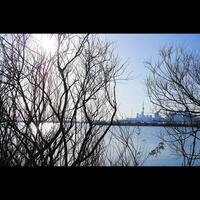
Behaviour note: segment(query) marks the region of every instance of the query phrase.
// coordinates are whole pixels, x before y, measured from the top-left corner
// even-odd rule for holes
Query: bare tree
[[[199,123],[198,119],[200,112],[200,56],[193,52],[189,52],[181,48],[170,47],[166,47],[160,50],[160,61],[155,63],[149,62],[146,63],[148,69],[150,70],[151,74],[147,80],[146,83],[150,100],[164,115],[174,114],[179,115],[183,114],[188,116],[187,122],[184,122],[191,125],[191,127],[173,127],[167,128],[166,135],[162,137],[175,153],[183,158],[183,165],[191,166],[192,165],[198,164],[198,160],[200,159],[199,133],[199,129],[197,125]],[[198,123],[193,123],[196,121]]]
[[[104,149],[103,145],[104,139],[112,124],[117,111],[116,92],[116,81],[122,75],[124,68],[124,64],[120,65],[118,58],[114,55],[111,44],[104,42],[94,35],[66,34],[51,35],[56,41],[56,49],[54,55],[48,55],[33,47],[31,42],[32,36],[24,34],[9,34],[0,36],[0,48],[1,52],[0,59],[0,78],[1,97],[0,101],[1,105],[1,129],[0,144],[1,162],[6,165],[11,166],[77,166],[100,165],[103,161],[102,157]],[[97,121],[105,121],[107,125],[98,125]]]

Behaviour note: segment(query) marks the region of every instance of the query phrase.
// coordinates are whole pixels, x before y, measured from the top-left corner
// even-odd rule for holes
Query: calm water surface
[[[143,146],[146,152],[149,152],[157,147],[160,142],[162,142],[163,141],[159,138],[160,134],[164,133],[165,132],[165,128],[163,127],[157,126],[139,126],[139,127],[132,126],[131,125],[130,130],[132,129],[133,134],[133,138],[138,144],[139,145]],[[160,151],[162,152],[156,156],[151,156],[145,161],[143,165],[146,166],[182,166],[182,159],[181,159],[175,155],[174,154],[169,147],[165,144],[164,145],[164,150]],[[136,136],[135,132],[137,131],[137,127],[140,131],[140,135],[138,136]]]
[[[162,140],[159,138],[160,134],[165,133],[166,131],[164,127],[158,126],[140,126],[138,127],[134,126],[130,126],[129,129],[133,134],[133,138],[136,143],[144,148],[146,152],[150,152],[151,150],[155,149]],[[147,159],[143,165],[146,166],[182,166],[182,159],[174,154],[170,148],[165,144],[164,145],[164,150],[160,151],[162,152],[156,156],[151,156]],[[50,130],[53,123],[48,123],[43,126],[43,127],[46,131]],[[139,130],[140,133],[139,136],[135,133]],[[114,126],[115,130],[118,126]],[[112,129],[114,127],[111,127],[111,131]]]

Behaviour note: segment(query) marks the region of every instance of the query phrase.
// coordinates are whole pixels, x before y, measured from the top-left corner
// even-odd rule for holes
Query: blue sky
[[[141,112],[142,105],[144,101],[145,107],[145,114],[151,114],[152,112],[153,106],[151,105],[147,96],[146,88],[144,83],[146,78],[148,74],[148,71],[145,67],[144,62],[148,60],[155,61],[159,59],[158,52],[160,48],[166,45],[171,45],[182,46],[189,50],[195,50],[200,52],[200,34],[104,34],[103,37],[107,40],[114,41],[115,43],[116,51],[121,59],[124,61],[128,59],[128,63],[127,72],[132,71],[133,80],[127,81],[118,85],[117,91],[117,95],[119,107],[120,112],[127,117],[135,117],[137,112]]]

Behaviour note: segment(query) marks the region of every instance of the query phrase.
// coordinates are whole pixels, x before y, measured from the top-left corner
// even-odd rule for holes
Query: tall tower
[[[142,116],[144,116],[144,101],[143,103],[142,112]]]

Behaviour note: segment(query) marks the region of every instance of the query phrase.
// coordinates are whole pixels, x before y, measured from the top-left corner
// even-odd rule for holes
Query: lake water
[[[144,152],[149,152],[157,147],[160,142],[162,142],[163,141],[159,138],[160,134],[162,134],[166,132],[165,128],[160,126],[141,126],[137,127],[135,126],[123,127],[123,126],[120,128],[124,129],[128,128],[130,133],[132,134],[133,139],[134,143],[138,146],[140,146],[143,148]],[[174,154],[174,152],[166,145],[168,144],[164,144],[164,150],[162,150],[159,154],[155,156],[151,156],[144,162],[143,166],[182,166],[183,161],[181,158]],[[56,125],[52,123],[45,123],[43,128],[48,132],[51,128],[51,126]],[[117,133],[115,130],[120,127],[114,125],[112,128],[111,126],[111,131],[113,130]],[[140,134],[138,135],[135,133],[139,132]],[[109,138],[105,138],[106,141]],[[200,142],[198,147],[199,148],[200,146]]]
[[[165,144],[164,143],[164,147],[165,149],[160,152],[161,153],[156,156],[152,156],[148,158],[144,164],[146,166],[178,166],[182,165],[182,161],[179,157],[178,159],[177,156],[173,155],[173,153],[169,147]],[[148,126],[141,126],[141,132],[140,136],[141,141],[149,150],[154,149],[157,145],[158,147],[159,142],[163,142],[162,141],[158,136],[166,131],[164,127]]]
[[[129,127],[131,133],[132,130],[133,134],[133,139],[137,144],[138,145],[142,146],[146,152],[149,152],[157,147],[160,142],[162,142],[162,139],[159,138],[160,134],[166,133],[166,129],[164,127],[158,126],[140,126],[138,127],[137,127],[133,126]],[[182,166],[183,164],[183,160],[179,157],[170,149],[168,145],[164,143],[164,150],[161,150],[160,154],[159,154],[156,156],[151,156],[144,162],[143,166]],[[135,132],[137,132],[137,128],[139,128],[140,132],[140,136],[136,136]]]

